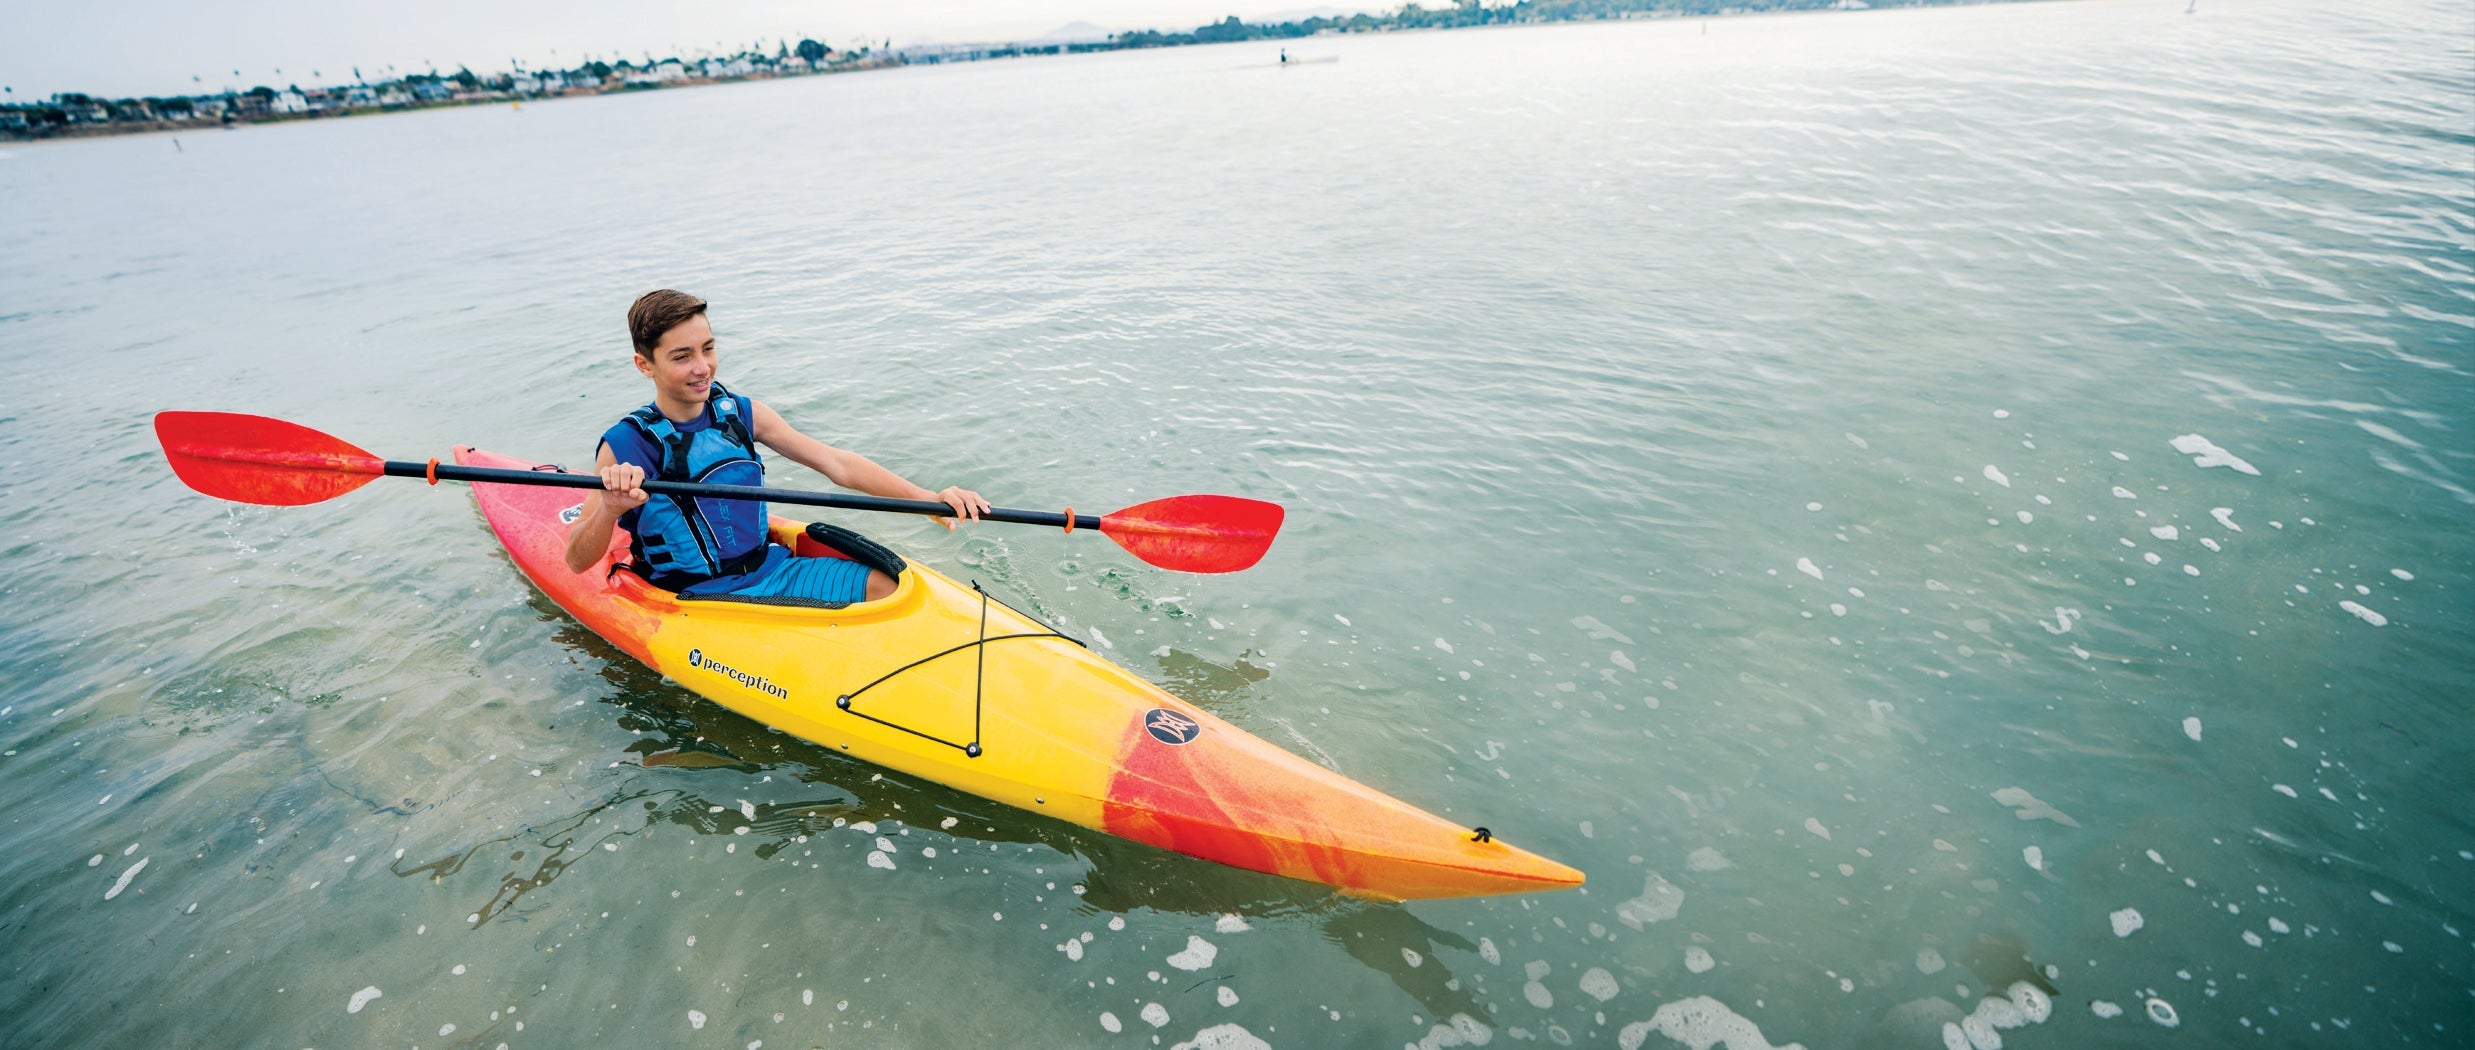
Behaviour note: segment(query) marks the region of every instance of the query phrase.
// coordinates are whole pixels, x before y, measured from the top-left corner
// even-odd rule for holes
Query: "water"
[[[1342,38],[1294,46],[1340,62],[1280,70],[1269,48],[1219,47],[973,65],[164,137],[11,148],[0,160],[0,327],[21,366],[0,411],[0,918],[10,946],[0,990],[14,1045],[1172,1045],[1229,1024],[1276,1046],[1669,1045],[1690,1019],[1809,1047],[1937,1047],[1957,1021],[2013,1047],[2461,1045],[2474,1023],[2475,823],[2469,817],[2475,299],[2475,20],[2461,3],[2103,2]],[[512,572],[462,491],[391,481],[311,509],[234,507],[188,493],[164,469],[148,418],[166,407],[262,411],[407,459],[466,443],[573,464],[645,388],[625,362],[624,304],[660,284],[710,297],[730,383],[928,485],[970,485],[1007,505],[1101,509],[1188,490],[1281,500],[1290,525],[1261,567],[1229,578],[1168,575],[1081,534],[868,519],[875,536],[1114,644],[1108,655],[1301,755],[1585,869],[1583,893],[1383,906],[1168,855],[842,760],[701,702],[582,632]]]

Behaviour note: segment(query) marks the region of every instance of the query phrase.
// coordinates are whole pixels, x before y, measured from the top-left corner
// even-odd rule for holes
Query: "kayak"
[[[1197,858],[1331,886],[1351,895],[1393,901],[1573,888],[1584,881],[1581,872],[1446,820],[1302,759],[1170,694],[985,591],[915,563],[902,570],[889,598],[837,608],[681,598],[611,564],[625,559],[628,539],[620,530],[600,563],[581,575],[565,568],[565,540],[579,497],[559,488],[475,482],[471,488],[488,523],[519,568],[552,600],[600,636],[671,679],[734,712],[822,747],[1005,804]],[[842,557],[793,520],[773,518],[773,539],[801,557]],[[553,470],[460,445],[454,461],[467,466]]]

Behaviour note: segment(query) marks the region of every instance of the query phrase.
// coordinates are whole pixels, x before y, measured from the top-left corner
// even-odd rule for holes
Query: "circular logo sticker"
[[[688,662],[691,667],[702,667],[702,659],[701,648],[698,649],[692,649],[688,655]]]
[[[1200,734],[1200,724],[1196,719],[1173,710],[1156,707],[1145,714],[1143,720],[1144,727],[1151,737],[1162,743],[1172,745],[1182,745],[1190,742]]]

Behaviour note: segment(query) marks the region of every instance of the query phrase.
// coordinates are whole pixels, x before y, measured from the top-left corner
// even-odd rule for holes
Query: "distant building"
[[[453,87],[444,81],[432,80],[415,81],[411,86],[413,95],[418,101],[427,102],[445,100],[453,94]]]
[[[662,61],[653,70],[654,80],[661,82],[672,82],[686,78],[687,71],[681,62],[675,58]]]
[[[343,104],[352,107],[366,107],[379,105],[378,92],[366,85],[354,85],[344,91]]]
[[[288,89],[276,94],[270,107],[273,112],[281,114],[296,114],[306,112],[309,108],[305,96],[296,89]]]
[[[383,107],[398,107],[410,104],[415,99],[399,85],[389,84],[377,90],[377,104]]]

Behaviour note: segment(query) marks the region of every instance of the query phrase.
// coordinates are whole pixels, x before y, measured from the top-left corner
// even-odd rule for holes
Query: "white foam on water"
[[[2179,1016],[2171,1004],[2160,998],[2149,998],[2145,1004],[2147,1016],[2154,1022],[2162,1027],[2173,1028],[2179,1026]]]
[[[2204,547],[2213,552],[2222,552],[2223,548],[2216,540],[2206,537],[2202,537],[2199,541]]]
[[[1353,626],[1350,620],[1346,617],[1340,614],[1335,613],[1332,618],[1344,626]]]
[[[2291,932],[2291,927],[2280,918],[2273,916],[2268,918],[2267,925],[2273,932],[2283,935]]]
[[[1637,665],[1628,655],[1621,650],[1617,650],[1610,653],[1610,662],[1627,671],[1637,671]]]
[[[2201,574],[2199,569],[2194,565],[2188,563],[2182,566],[2182,570],[2186,575],[2195,577]]]
[[[2394,901],[2384,893],[2380,891],[2374,890],[2368,893],[2375,901],[2384,905],[2390,905],[2394,906]]]
[[[803,989],[801,996],[802,1006],[812,1006],[814,1001],[814,996],[813,989]]]
[[[2126,488],[2118,485],[2111,488],[2111,493],[2115,498],[2127,500],[2136,500],[2138,496]]]
[[[1817,512],[1823,509],[1823,504],[1816,502],[1808,502],[1805,508],[1810,512]]]
[[[2023,524],[2031,524],[2034,520],[2034,515],[2030,512],[2026,510],[2021,510],[2016,512],[2017,519]]]
[[[1084,956],[1083,942],[1078,938],[1071,938],[1060,946],[1060,950],[1072,961],[1080,961]]]
[[[2009,417],[2011,413],[2007,410],[2001,409],[1997,409],[1992,412],[1993,418],[2000,419],[2004,419]]]
[[[346,1009],[348,1014],[358,1014],[370,1002],[382,997],[383,993],[379,988],[373,985],[364,988],[352,994],[348,1001]]]
[[[2110,913],[2109,918],[2113,931],[2118,938],[2127,938],[2144,926],[2144,918],[2136,908],[2127,907]]]
[[[2256,948],[2263,947],[2264,941],[2256,931],[2246,930],[2242,932],[2241,937],[2248,946]]]
[[[1224,913],[1216,920],[1215,927],[1217,933],[1230,934],[1244,932],[1250,929],[1249,923],[1241,916],[1235,913]]]
[[[2272,784],[2272,789],[2290,798],[2295,798],[2299,797],[2296,791],[2288,785],[2280,783]]]
[[[2050,634],[2059,635],[2067,633],[2072,629],[2076,620],[2083,618],[2084,614],[2079,610],[2058,606],[2054,608],[2055,622],[2049,624],[2042,620],[2036,621]]]
[[[1554,1001],[1552,994],[1542,983],[1536,980],[1530,980],[1523,985],[1523,993],[1527,1001],[1533,1006],[1541,1010],[1552,1008]]]
[[[1616,908],[1617,919],[1637,931],[1649,925],[1675,918],[1685,898],[1684,891],[1665,880],[1658,872],[1647,872],[1644,892],[1638,897],[1620,904]]]
[[[1436,648],[1448,654],[1456,652],[1453,648],[1445,639],[1439,637],[1432,640],[1432,645]]]
[[[1694,849],[1686,856],[1686,866],[1689,871],[1700,872],[1709,872],[1723,870],[1732,866],[1731,862],[1715,848],[1705,846]]]
[[[1156,1028],[1166,1027],[1170,1020],[1170,1016],[1165,1007],[1156,1002],[1147,1002],[1139,1012],[1140,1018]]]
[[[1714,957],[1705,949],[1697,945],[1687,947],[1685,954],[1685,965],[1690,972],[1697,974],[1705,973],[1714,968],[1716,964]]]
[[[456,1030],[456,1026],[452,1023],[448,1023],[442,1025],[437,1034],[442,1038],[453,1034]]]
[[[1194,971],[1210,965],[1217,955],[1217,947],[1199,936],[1191,935],[1185,949],[1168,957],[1166,961],[1172,966],[1181,970]]]
[[[2044,871],[2044,858],[2040,847],[2033,845],[2023,848],[2023,859],[2032,870]]]
[[[2052,1016],[2053,1006],[2051,999],[2042,989],[2027,981],[2017,981],[2006,990],[2006,997],[2028,1023],[2042,1024]]]
[[[2402,581],[2412,581],[2416,577],[2410,572],[2401,568],[2391,568],[2390,572],[2393,576]]]
[[[2173,541],[2179,539],[2179,529],[2172,525],[2152,526],[2149,530],[2151,535],[2160,540]]]
[[[1825,577],[1822,572],[1809,558],[1799,557],[1795,566],[1799,572],[1803,573],[1817,580],[1821,580]]]
[[[874,821],[861,821],[848,825],[852,830],[867,835],[875,835],[879,831]]]
[[[1973,1013],[1961,1019],[1957,1026],[1972,1050],[2002,1050],[2003,1042],[1999,1033],[1991,1022],[1980,1013]]]
[[[867,856],[867,863],[870,867],[888,870],[896,870],[897,866],[891,855],[881,852],[871,851]]]
[[[1714,1046],[1724,1046],[1725,1050],[1803,1050],[1802,1044],[1790,1043],[1775,1046],[1766,1039],[1756,1025],[1717,1000],[1707,996],[1696,996],[1662,1005],[1651,1019],[1626,1025],[1618,1034],[1619,1050],[1640,1050],[1649,1035],[1655,1033],[1697,1050],[1709,1050]]]
[[[2118,1005],[2112,1002],[2103,1000],[2091,1000],[2090,1005],[2092,1013],[2100,1019],[2112,1019],[2122,1015],[2123,1009]]]
[[[1946,968],[1947,963],[1943,956],[1934,948],[1929,947],[1918,950],[1914,964],[1920,973],[1926,975],[1933,975]]]
[[[2384,615],[2350,600],[2342,600],[2339,604],[2340,608],[2352,614],[2373,626],[2378,627],[2386,626],[2388,620]]]
[[[2144,552],[2143,557],[2147,564],[2154,566],[2162,563],[2162,556],[2154,552]]]
[[[1479,954],[1484,961],[1491,965],[1500,965],[1502,961],[1500,951],[1490,938],[1482,937],[1479,942]]]
[[[1611,973],[1603,968],[1593,967],[1586,971],[1579,980],[1579,988],[1583,993],[1600,1002],[1607,1002],[1617,995],[1620,989],[1618,983]]]
[[[1112,931],[1121,931],[1125,929],[1125,922],[1122,915],[1113,915],[1107,927]]]
[[[1172,1045],[1172,1050],[1271,1050],[1271,1045],[1236,1023],[1224,1023],[1197,1032],[1193,1039]]]
[[[150,858],[141,858],[121,874],[110,889],[104,895],[105,900],[112,900],[122,893],[136,876],[145,868]]]
[[[1552,965],[1544,960],[1534,960],[1524,965],[1524,972],[1527,979],[1534,981],[1543,981],[1552,971]]]
[[[1866,440],[1852,433],[1843,433],[1844,438],[1861,449],[1869,449],[1870,445]]]
[[[1834,602],[1829,605],[1830,611],[1836,616],[1844,617],[1848,611],[1844,604]]]
[[[2003,806],[2015,808],[2015,817],[2021,820],[2048,819],[2069,827],[2079,827],[2078,822],[2063,812],[2038,799],[2022,788],[2014,786],[2001,789],[1992,793],[1993,799]]]
[[[2182,725],[2184,733],[2194,742],[2202,741],[2203,731],[2202,720],[2195,716],[2183,718]]]
[[[1804,823],[1804,829],[1813,834],[1827,840],[1831,839],[1831,832],[1816,818],[1808,817]]]
[[[756,820],[756,812],[754,804],[748,800],[739,800],[739,808],[745,819]]]
[[[1219,1005],[1225,1008],[1235,1006],[1241,999],[1236,991],[1228,986],[1224,985],[1216,987],[1216,998]]]
[[[99,866],[105,858],[105,854],[101,853],[97,853],[90,858],[86,866],[91,867]]]
[[[1119,1019],[1111,1012],[1103,1011],[1099,1016],[1099,1023],[1104,1030],[1113,1034],[1121,1032],[1123,1026]]]
[[[1423,965],[1423,955],[1415,950],[1403,945],[1400,950],[1405,963],[1413,970]]]
[[[1985,466],[1982,473],[1985,478],[2007,488],[2011,486],[2010,480],[1997,466],[1989,464]]]
[[[1099,641],[1104,648],[1110,649],[1114,649],[1114,643],[1107,639],[1098,627],[1091,627],[1089,630],[1095,640]]]
[[[2177,451],[2193,456],[2195,465],[2203,468],[2226,466],[2248,475],[2258,476],[2260,472],[2250,464],[2198,434],[2186,434],[2172,439],[2171,443]]]

